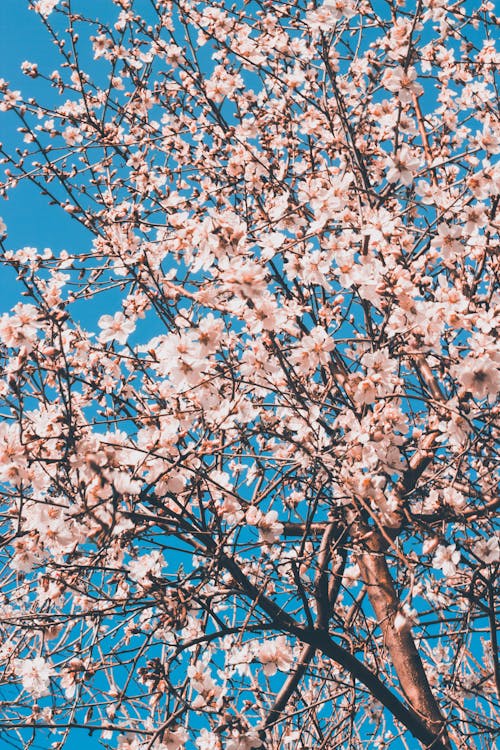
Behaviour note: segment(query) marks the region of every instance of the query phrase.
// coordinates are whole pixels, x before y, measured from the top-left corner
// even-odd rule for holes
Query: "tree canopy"
[[[0,623],[0,737],[16,747],[68,748],[78,735],[117,750],[224,750],[491,749],[498,735],[500,684],[497,625],[500,548],[497,483],[500,374],[497,206],[500,192],[497,21],[492,2],[369,0],[205,2],[190,0],[39,0],[31,4],[59,58],[57,70],[45,69],[44,59],[23,62],[26,85],[19,92],[0,80],[2,119],[16,136],[1,147],[3,194],[16,201],[16,187],[26,183],[86,228],[89,241],[61,251],[12,245],[2,222],[2,263],[16,271],[21,301],[0,317],[0,464],[2,567]]]

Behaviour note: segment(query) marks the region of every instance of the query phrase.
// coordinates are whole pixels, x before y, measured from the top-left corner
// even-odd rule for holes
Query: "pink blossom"
[[[263,666],[263,671],[266,676],[273,676],[278,670],[284,672],[289,671],[292,660],[292,652],[284,636],[280,636],[273,640],[268,640],[258,645],[256,649],[256,655]]]
[[[454,576],[457,570],[457,566],[461,557],[460,553],[456,548],[456,544],[452,544],[447,546],[441,545],[438,546],[433,559],[433,564],[436,569],[441,570],[446,577]]]
[[[421,165],[421,160],[412,153],[408,147],[402,145],[397,154],[386,159],[386,164],[389,168],[387,174],[387,180],[392,183],[399,182],[406,186],[411,185],[416,172]]]
[[[402,103],[407,104],[411,102],[413,96],[419,96],[423,91],[422,86],[416,82],[417,72],[415,68],[411,66],[405,71],[402,66],[397,66],[396,68],[390,69],[385,73],[382,82],[384,86],[392,92],[396,93]]]
[[[271,544],[275,543],[279,538],[283,531],[283,525],[278,520],[278,514],[276,510],[271,510],[264,514],[256,506],[252,506],[247,510],[246,517],[246,522],[250,525],[256,526],[259,530],[259,536],[264,543]]]
[[[200,729],[200,734],[195,743],[198,750],[220,750],[221,748],[220,737],[216,734],[204,728]]]
[[[488,539],[480,539],[476,541],[473,547],[474,554],[485,564],[494,564],[500,562],[500,538],[497,536],[492,536]]]
[[[486,215],[484,207],[482,204],[476,204],[467,207],[465,211],[465,234],[468,235],[475,233],[481,228],[485,227],[488,223],[487,215]]]
[[[298,370],[302,372],[307,373],[314,369],[320,364],[326,364],[330,359],[329,354],[335,348],[335,344],[333,340],[322,327],[317,326],[311,330],[310,334],[303,337],[292,355],[291,360]]]
[[[6,111],[13,108],[21,97],[21,92],[18,90],[15,91],[11,90],[5,90],[3,94],[3,98],[0,102],[0,111]]]
[[[103,330],[98,339],[103,343],[116,340],[120,345],[125,345],[129,335],[135,330],[136,326],[133,321],[120,312],[116,312],[113,316],[106,314],[101,316],[98,322],[99,327]]]
[[[262,739],[256,730],[249,730],[241,732],[239,731],[233,730],[230,737],[225,744],[226,750],[253,750],[254,748],[258,748],[262,746]]]
[[[42,16],[47,17],[51,14],[58,4],[59,0],[37,0],[34,6],[35,10],[41,14]]]
[[[44,326],[39,319],[39,313],[34,305],[20,303],[13,308],[13,314],[5,314],[0,317],[0,339],[6,346],[13,347],[24,347],[28,352],[32,349],[37,337],[37,331]]]
[[[155,745],[155,750],[182,750],[185,746],[188,739],[188,735],[186,731],[182,726],[174,730],[172,729],[166,729],[163,734],[161,742],[157,745]]]
[[[127,733],[118,735],[118,739],[117,750],[140,750],[140,743],[139,739],[136,734],[131,733]]]
[[[499,364],[487,356],[476,357],[468,356],[458,365],[454,366],[454,371],[459,381],[466,390],[471,392],[474,397],[480,400],[487,398],[492,404],[500,391],[500,369]]]
[[[30,659],[16,659],[14,663],[14,667],[16,674],[22,678],[22,687],[36,699],[49,694],[50,678],[56,674],[56,671],[50,663],[44,657],[37,657]]]
[[[147,555],[142,555],[136,559],[128,563],[128,568],[131,578],[144,586],[150,586],[152,583],[151,576],[160,577],[165,566],[165,561],[161,552],[155,550]]]

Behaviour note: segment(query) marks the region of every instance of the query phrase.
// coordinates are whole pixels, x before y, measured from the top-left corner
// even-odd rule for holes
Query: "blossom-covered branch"
[[[0,735],[21,749],[35,742],[61,750],[87,729],[89,743],[119,750],[301,750],[379,748],[491,749],[498,738],[500,671],[498,661],[498,426],[500,385],[498,256],[499,130],[495,8],[486,0],[371,3],[367,0],[200,2],[192,0],[102,0],[97,8],[83,0],[26,0],[59,59],[56,69],[45,69],[44,59],[24,61],[22,89],[0,80],[0,108],[8,136],[0,147],[2,196],[21,201],[20,185],[56,204],[83,229],[86,240],[67,239],[65,250],[13,245],[6,222],[1,221],[2,264],[18,275],[18,302],[0,315],[0,433],[1,553]]]

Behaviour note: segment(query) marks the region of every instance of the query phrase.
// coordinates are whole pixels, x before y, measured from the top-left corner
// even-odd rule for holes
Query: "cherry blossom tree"
[[[12,247],[3,223],[3,262],[18,273],[20,302],[0,317],[2,550],[0,674],[2,742],[19,747],[67,748],[75,737],[121,750],[210,750],[375,748],[490,749],[497,739],[500,690],[497,625],[500,548],[495,477],[500,385],[498,253],[499,150],[497,21],[492,2],[433,0],[285,0],[237,2],[184,0],[39,0],[31,3],[59,56],[57,70],[45,70],[43,60],[23,62],[26,84],[22,92],[0,82],[2,118],[18,129],[16,145],[2,147],[3,193],[16,201],[16,186],[27,183],[88,230],[88,245],[60,251]]]

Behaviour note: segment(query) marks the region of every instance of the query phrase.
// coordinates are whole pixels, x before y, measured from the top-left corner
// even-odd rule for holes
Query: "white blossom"
[[[49,694],[50,677],[55,675],[56,671],[50,663],[43,657],[36,657],[32,659],[16,659],[14,663],[14,668],[17,675],[21,677],[23,688],[35,698],[38,698]]]
[[[456,548],[456,544],[452,544],[448,546],[439,545],[436,550],[433,560],[433,564],[436,569],[440,569],[446,577],[452,577],[456,572],[458,563],[461,557],[460,553]]]
[[[500,540],[498,536],[493,536],[488,539],[479,539],[474,545],[473,550],[475,555],[485,564],[492,564],[500,562]]]
[[[125,345],[129,335],[135,330],[135,323],[120,312],[116,312],[113,316],[107,314],[101,316],[98,322],[99,327],[103,329],[98,339],[103,343],[115,340],[121,345]]]

